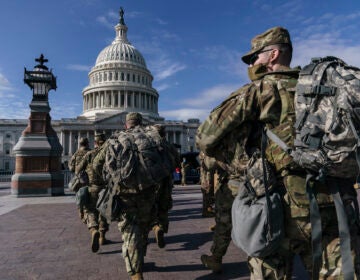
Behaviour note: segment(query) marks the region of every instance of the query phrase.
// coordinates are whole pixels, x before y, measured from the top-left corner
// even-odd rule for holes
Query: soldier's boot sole
[[[221,273],[222,271],[222,262],[216,259],[212,256],[204,255],[201,256],[201,261],[203,265],[207,268],[211,269],[214,273]]]
[[[143,279],[143,274],[141,273],[137,273],[131,276],[131,280],[143,280],[144,278]]]
[[[105,234],[104,232],[100,232],[99,244],[102,246],[102,245],[106,245],[111,243],[111,241],[109,241],[109,240],[105,238]]]
[[[94,229],[91,233],[91,248],[92,252],[96,253],[99,249],[99,241],[100,235],[99,231],[95,230]]]
[[[154,230],[155,232],[155,236],[157,244],[159,248],[164,248],[165,246],[164,234],[164,230],[161,228],[157,226]]]

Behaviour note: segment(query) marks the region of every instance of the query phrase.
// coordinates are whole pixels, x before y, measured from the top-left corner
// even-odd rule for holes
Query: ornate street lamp
[[[48,92],[52,89],[56,90],[57,87],[56,82],[56,77],[53,75],[51,70],[49,71],[47,67],[43,64],[49,60],[45,59],[42,53],[39,58],[34,60],[40,63],[34,67],[33,71],[24,70],[24,81],[33,91],[33,101],[48,101]]]
[[[48,61],[42,54],[34,61],[39,62],[32,71],[24,70],[24,81],[33,91],[33,97],[29,106],[31,110],[28,125],[22,133],[22,135],[13,150],[16,157],[15,173],[12,177],[11,190],[12,194],[19,196],[49,195],[60,195],[64,194],[64,176],[61,170],[61,157],[63,149],[59,141],[57,134],[52,127],[51,122],[51,118],[49,113],[51,109],[48,100],[48,94],[51,89],[56,90],[56,78],[48,68],[43,64]]]

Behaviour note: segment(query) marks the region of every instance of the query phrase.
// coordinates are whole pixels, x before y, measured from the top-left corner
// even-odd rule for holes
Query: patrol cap
[[[106,138],[105,134],[103,133],[95,133],[95,141],[98,142],[105,142]]]
[[[250,64],[250,58],[256,53],[263,49],[264,47],[276,44],[287,44],[291,46],[292,48],[292,45],[290,37],[288,30],[282,27],[274,27],[270,29],[269,29],[263,33],[256,36],[251,40],[251,50],[242,57],[243,62],[247,63],[245,64]]]
[[[89,142],[88,138],[81,137],[79,141],[79,144],[83,146],[85,146],[89,144]]]
[[[142,115],[140,113],[134,112],[129,112],[126,116],[126,121],[134,120],[141,123],[142,121]]]

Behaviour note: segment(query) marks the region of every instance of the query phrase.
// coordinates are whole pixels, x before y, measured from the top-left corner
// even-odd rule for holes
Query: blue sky
[[[32,93],[23,81],[24,67],[31,71],[37,58],[42,52],[48,60],[47,65],[57,77],[58,90],[49,92],[52,119],[73,118],[82,113],[82,89],[88,85],[88,74],[101,50],[110,44],[115,37],[114,26],[118,23],[120,6],[124,8],[129,40],[144,56],[148,68],[154,76],[153,86],[159,93],[159,114],[169,120],[186,120],[190,118],[199,118],[203,121],[211,110],[233,91],[248,82],[246,65],[241,62],[241,56],[249,50],[251,37],[275,26],[284,26],[290,31],[294,47],[293,66],[309,63],[311,57],[329,55],[339,56],[351,65],[360,66],[360,1],[314,1],[303,0],[281,1],[277,0],[269,1],[256,0],[252,1],[232,0],[221,1],[205,0],[180,1],[168,0],[124,0],[120,1],[110,0],[11,0],[1,2],[0,16],[0,118],[28,118]]]

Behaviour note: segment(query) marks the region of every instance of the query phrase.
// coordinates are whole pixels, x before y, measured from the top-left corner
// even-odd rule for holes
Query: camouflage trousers
[[[122,253],[125,263],[127,272],[130,276],[143,271],[144,257],[146,254],[147,244],[149,231],[151,230],[151,225],[154,219],[153,215],[154,211],[153,207],[155,203],[156,193],[154,188],[149,188],[138,194],[130,194],[121,196],[120,198],[125,210],[121,213],[118,225],[118,227],[121,233],[123,241],[122,249]]]
[[[294,255],[298,255],[310,277],[312,276],[312,257],[311,234],[311,226],[309,214],[306,210],[308,207],[301,207],[293,196],[288,193],[284,196],[285,224],[285,238],[278,252],[272,255],[262,259],[249,257],[248,263],[251,274],[251,280],[266,279],[266,280],[275,279],[291,279],[292,273]],[[333,203],[320,207],[320,212],[322,228],[322,266],[320,272],[319,279],[344,279],[342,273],[342,261],[340,249],[340,241],[338,231],[337,216],[335,207]],[[356,279],[360,280],[360,230],[359,225],[354,222],[349,219],[351,238],[351,242],[353,261],[355,268]],[[348,213],[349,218],[352,215]]]
[[[208,208],[212,208],[215,201],[215,196],[213,190],[211,191],[213,192],[207,192],[205,189],[201,188],[203,201],[202,206],[202,210],[203,214],[207,213],[208,209]]]
[[[102,232],[107,232],[109,228],[109,225],[104,217],[101,216],[96,208],[96,204],[99,196],[99,192],[101,189],[97,187],[89,187],[89,200],[87,204],[86,204],[84,208],[83,219],[82,219],[89,229],[94,228]]]
[[[232,221],[231,210],[233,202],[237,194],[237,188],[233,188],[230,186],[228,186],[226,182],[225,182],[220,185],[215,194],[215,221],[216,225],[214,230],[213,243],[211,249],[212,255],[222,258],[226,253],[231,240]]]
[[[172,177],[168,177],[163,180],[161,184],[157,187],[156,192],[156,198],[155,209],[154,220],[152,224],[152,227],[156,225],[163,229],[166,234],[168,232],[169,224],[168,212],[172,207],[172,194],[173,184]]]

